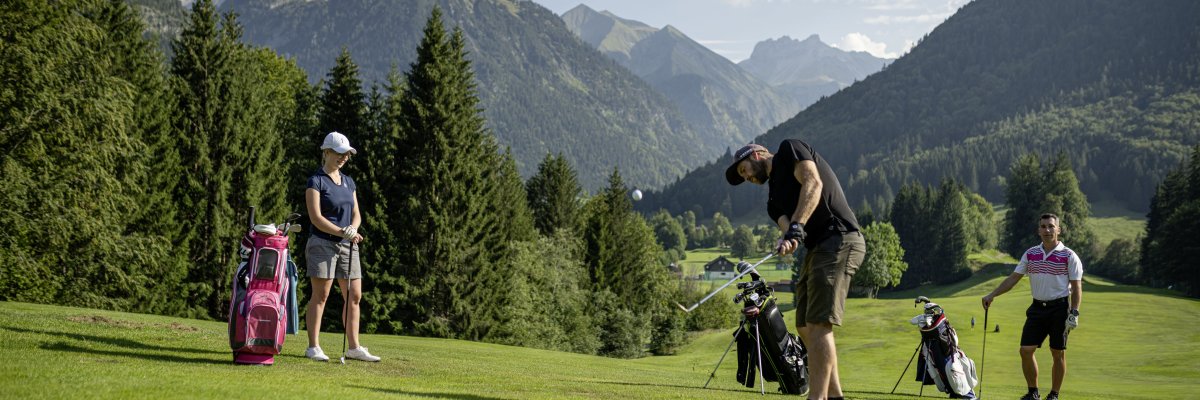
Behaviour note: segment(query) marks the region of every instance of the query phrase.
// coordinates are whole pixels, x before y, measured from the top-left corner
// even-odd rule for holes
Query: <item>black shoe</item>
[[[1026,395],[1021,398],[1021,400],[1041,400],[1040,395],[1037,393],[1027,393]]]
[[[1049,393],[1045,400],[1059,400],[1059,397],[1057,393]]]

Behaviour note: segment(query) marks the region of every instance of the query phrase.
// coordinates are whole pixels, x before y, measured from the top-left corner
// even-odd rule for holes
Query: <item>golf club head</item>
[[[345,358],[343,355],[339,360],[342,365],[346,364],[345,359]]]
[[[288,232],[291,233],[297,233],[301,231],[302,229],[300,225],[296,224],[293,224],[288,227]]]
[[[297,213],[292,213],[286,218],[286,222],[293,222],[297,220],[301,217],[301,214]]]
[[[915,299],[914,304],[914,309],[918,303],[930,303],[931,301],[930,299],[925,296],[919,296]]]

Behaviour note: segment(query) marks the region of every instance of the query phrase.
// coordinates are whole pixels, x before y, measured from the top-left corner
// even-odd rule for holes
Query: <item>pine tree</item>
[[[397,69],[393,67],[379,95],[369,97],[370,127],[362,135],[359,162],[362,166],[363,178],[359,185],[359,197],[364,226],[370,227],[371,242],[362,245],[363,257],[370,262],[363,264],[364,281],[363,288],[362,328],[367,332],[397,332],[403,329],[402,322],[392,319],[392,314],[407,295],[402,285],[405,266],[398,262],[404,249],[412,249],[404,240],[403,227],[407,224],[401,211],[409,196],[405,191],[411,183],[404,180],[397,164],[404,131],[399,124],[401,117],[401,103],[405,95],[405,80]]]
[[[529,236],[506,224],[525,225],[521,222],[504,220],[526,212],[510,209],[525,204],[510,198],[515,191],[493,136],[485,129],[470,63],[466,58],[464,33],[458,28],[447,38],[440,9],[435,8],[426,25],[416,61],[406,76],[407,83],[400,104],[398,125],[404,132],[399,147],[405,150],[397,161],[397,178],[407,199],[395,205],[401,225],[389,227],[400,231],[396,263],[401,274],[396,281],[405,294],[390,317],[392,321],[411,321],[412,325],[401,327],[416,334],[477,340],[488,336],[497,324],[488,285],[502,285],[507,273],[496,269],[510,264],[511,253],[502,249],[510,241]]]
[[[250,49],[240,43],[241,28],[233,14],[226,14],[219,22],[215,6],[208,0],[194,2],[189,22],[172,45],[175,55],[170,69],[176,83],[177,117],[173,124],[180,135],[178,146],[182,168],[174,195],[182,226],[177,246],[187,251],[190,264],[186,294],[212,318],[224,318],[232,270],[237,261],[235,244],[246,228],[246,216],[250,206],[258,206],[258,221],[278,222],[289,210],[286,196],[288,169],[282,158],[284,145],[281,130],[294,115],[295,81],[300,75],[294,65],[268,51]]]
[[[1200,232],[1195,221],[1200,218],[1200,200],[1195,196],[1200,179],[1200,145],[1193,149],[1190,160],[1168,174],[1164,181],[1160,183],[1152,200],[1142,249],[1141,264],[1143,268],[1142,280],[1154,286],[1174,287],[1192,296],[1200,296],[1200,270],[1195,265],[1195,257],[1200,257]]]
[[[1044,189],[1042,185],[1042,179],[1040,158],[1034,152],[1020,158],[1013,166],[1007,180],[1006,195],[1006,205],[1008,209],[1005,215],[1003,233],[1001,240],[1002,250],[1008,254],[1018,257],[1033,244],[1035,229],[1043,199]]]
[[[1090,207],[1085,196],[1080,189],[1077,179],[1072,169],[1070,160],[1065,153],[1059,153],[1052,164],[1048,168],[1043,179],[1042,187],[1046,189],[1039,214],[1049,212],[1059,216],[1062,233],[1059,240],[1074,249],[1086,263],[1097,258],[1098,254],[1094,251],[1096,246],[1096,238],[1088,223],[1088,218],[1090,214]]]
[[[131,83],[135,87],[134,123],[128,127],[129,133],[145,144],[145,153],[138,163],[140,168],[126,168],[123,173],[131,184],[127,187],[136,191],[136,202],[143,206],[135,208],[136,215],[127,218],[127,234],[133,237],[145,237],[143,244],[145,261],[132,263],[139,266],[136,274],[143,274],[154,282],[126,293],[134,311],[183,316],[188,305],[178,294],[187,270],[186,258],[179,252],[171,251],[173,240],[177,235],[179,223],[175,219],[176,214],[170,197],[174,182],[180,169],[178,155],[174,150],[174,134],[170,125],[172,99],[168,84],[162,56],[155,43],[143,38],[145,27],[134,10],[121,1],[104,2],[102,11],[96,14],[97,20],[109,34],[104,49],[115,58],[109,65],[113,74]]]
[[[172,263],[158,264],[158,258],[167,256],[170,241],[141,225],[147,209],[131,210],[131,206],[156,196],[149,186],[148,136],[161,126],[164,111],[138,107],[165,98],[158,53],[139,35],[143,28],[137,16],[122,2],[63,1],[50,4],[34,1],[13,1],[0,4],[0,36],[6,37],[0,58],[0,162],[0,173],[9,187],[23,189],[0,193],[0,223],[6,231],[0,238],[0,299],[42,302],[111,309],[179,313],[180,301],[160,306],[137,303],[163,299],[164,290],[150,288],[161,275],[164,287],[174,286]]]
[[[618,170],[614,169],[607,187],[588,202],[586,211],[588,218],[583,234],[586,246],[584,261],[588,267],[596,302],[605,302],[615,308],[600,318],[602,329],[606,332],[602,339],[601,353],[619,357],[632,357],[640,354],[647,322],[653,320],[656,310],[666,310],[666,286],[668,279],[666,266],[656,263],[659,245],[655,242],[653,232],[642,217],[633,211],[627,188]],[[640,346],[635,348],[629,347],[635,342]]]
[[[1188,185],[1186,176],[1181,168],[1169,172],[1156,189],[1155,195],[1151,199],[1150,211],[1147,215],[1146,233],[1142,243],[1142,253],[1140,263],[1143,267],[1141,280],[1150,285],[1159,287],[1166,286],[1169,279],[1166,266],[1170,263],[1171,253],[1164,243],[1166,237],[1167,223],[1174,211],[1179,209],[1182,204]]]
[[[931,227],[936,227],[937,234],[925,236],[930,240],[929,247],[934,257],[930,257],[933,267],[931,279],[936,283],[943,284],[957,281],[971,275],[967,258],[968,252],[968,242],[966,220],[966,203],[963,197],[965,187],[951,179],[944,179],[936,194],[936,201],[926,214]]]
[[[539,165],[537,172],[526,182],[527,200],[533,215],[536,227],[543,235],[550,236],[556,229],[568,229],[576,232],[580,226],[579,205],[581,190],[576,173],[566,158],[561,154],[554,156],[548,153]]]
[[[909,288],[924,284],[931,275],[930,271],[932,260],[928,259],[930,250],[927,240],[927,232],[930,222],[927,218],[927,205],[931,203],[929,191],[921,185],[915,183],[902,186],[896,196],[891,207],[890,220],[896,231],[902,247],[905,251],[903,259],[909,266],[898,287]]]
[[[312,138],[319,145],[327,133],[337,131],[347,136],[353,143],[368,135],[368,106],[366,96],[363,92],[358,66],[354,62],[348,50],[344,46],[332,69],[326,75],[325,85],[321,91],[316,135]],[[352,163],[347,163],[343,169],[352,176],[362,168]]]

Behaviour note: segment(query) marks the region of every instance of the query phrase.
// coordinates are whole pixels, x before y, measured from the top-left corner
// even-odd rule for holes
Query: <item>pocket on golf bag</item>
[[[782,390],[785,394],[803,394],[808,391],[807,372],[807,353],[797,337],[789,334],[789,336],[783,352],[782,363],[779,376]]]
[[[279,354],[282,348],[286,326],[286,312],[276,293],[264,290],[254,290],[247,295],[244,314],[239,314],[238,337],[233,346],[235,351],[263,354]]]

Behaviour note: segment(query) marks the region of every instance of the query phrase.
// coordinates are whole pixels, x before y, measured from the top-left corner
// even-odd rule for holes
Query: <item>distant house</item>
[[[734,277],[737,273],[735,269],[735,264],[727,259],[723,256],[719,256],[719,257],[704,265],[705,275],[705,279],[711,280],[716,279],[728,279]]]

